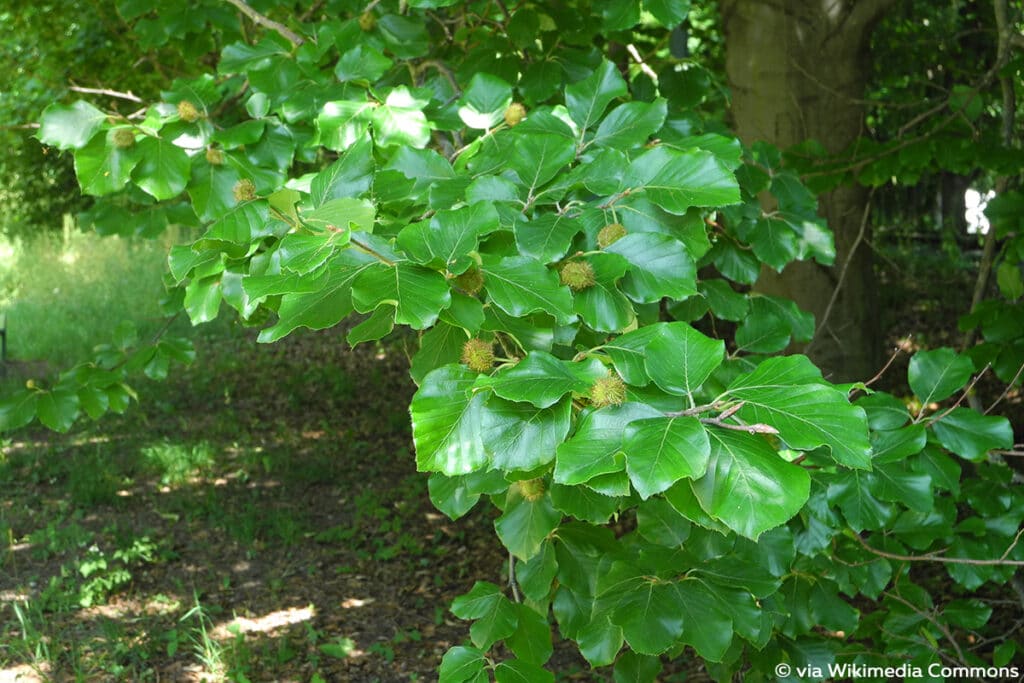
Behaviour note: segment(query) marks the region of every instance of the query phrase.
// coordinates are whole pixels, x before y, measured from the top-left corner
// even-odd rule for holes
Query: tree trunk
[[[864,112],[860,102],[871,69],[868,54],[870,33],[880,14],[895,0],[720,0],[726,43],[726,69],[732,93],[732,114],[739,137],[748,144],[761,139],[784,148],[811,138],[818,141],[830,152],[841,152],[863,132]],[[788,298],[816,316],[819,328],[809,353],[831,381],[867,380],[877,371],[881,345],[871,254],[863,240],[850,257],[861,229],[867,194],[861,185],[845,185],[820,197],[820,210],[834,233],[837,253],[834,267],[826,268],[810,261],[791,264],[780,274],[765,268],[756,288],[761,292]],[[821,324],[845,263],[850,262],[827,321]]]

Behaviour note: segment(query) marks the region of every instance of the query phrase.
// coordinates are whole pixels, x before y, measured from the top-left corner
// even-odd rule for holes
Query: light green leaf
[[[193,325],[211,321],[217,318],[223,297],[223,291],[221,285],[221,274],[206,277],[193,279],[186,287],[183,305]]]
[[[671,394],[682,395],[692,394],[722,362],[724,357],[724,342],[708,338],[684,322],[658,323],[649,327],[658,328],[646,347],[645,372],[661,389]]]
[[[36,409],[39,393],[33,390],[22,390],[24,391],[13,392],[0,400],[0,432],[14,430],[31,422],[36,417]]]
[[[755,254],[759,259],[779,272],[790,262],[798,258],[798,247],[796,235],[786,222],[775,218],[768,218],[762,217],[757,220],[748,238]]]
[[[690,0],[644,0],[644,8],[654,16],[661,24],[667,28],[673,28],[683,22],[688,16],[690,5]]]
[[[512,103],[512,87],[502,79],[487,73],[477,72],[472,78],[463,93],[462,103],[458,110],[459,117],[469,128],[483,130],[490,129],[503,120],[505,110]]]
[[[477,581],[469,593],[454,599],[451,608],[453,614],[462,619],[471,619],[476,621],[471,628],[471,637],[475,645],[483,650],[489,649],[495,642],[512,634],[515,630],[518,619],[514,606],[501,592],[497,586],[492,583]]]
[[[194,159],[190,182],[187,189],[197,216],[204,221],[216,220],[233,209],[236,204],[232,190],[241,178],[239,173],[235,167],[228,165],[214,166],[206,162],[200,155]]]
[[[548,493],[535,500],[530,500],[517,493],[517,489],[513,488],[509,495],[504,512],[494,523],[497,534],[504,546],[517,558],[528,561],[540,551],[542,544],[549,534],[557,528],[562,519],[561,513],[554,508]]]
[[[596,70],[589,76],[565,88],[566,106],[572,119],[582,132],[596,123],[612,100],[627,95],[627,87],[616,66],[608,60],[603,60]]]
[[[367,101],[332,101],[325,104],[316,120],[317,142],[331,150],[340,151],[348,149],[358,142],[366,139],[370,121],[374,110],[374,105]]]
[[[185,189],[191,174],[191,161],[184,150],[165,140],[153,137],[146,137],[136,144],[140,161],[135,167],[132,176],[136,185],[158,200],[166,200],[176,197]]]
[[[336,240],[336,235],[328,234],[317,234],[291,233],[283,237],[279,245],[280,263],[282,269],[301,275],[305,275],[315,270],[324,264],[334,253],[339,244],[340,240]]]
[[[631,267],[622,282],[622,290],[635,301],[642,303],[655,303],[663,298],[682,299],[697,293],[695,263],[684,245],[671,237],[654,233],[632,233],[624,236],[606,248],[606,252],[622,255],[629,263]]]
[[[372,232],[374,223],[376,208],[369,200],[363,200],[345,197],[330,199],[311,211],[303,213],[301,218],[304,225],[314,230],[320,231],[325,230],[333,232],[346,231],[344,238],[346,243],[348,238],[347,232],[352,231]]]
[[[405,263],[399,263],[394,265],[378,264],[367,268],[357,276],[352,285],[352,300],[357,311],[368,313],[383,303],[395,306],[395,324],[407,324],[415,329],[424,329],[436,323],[440,312],[451,303],[451,291],[444,277],[435,271]]]
[[[755,540],[763,532],[786,522],[801,509],[809,497],[810,477],[804,469],[785,461],[768,444],[763,437],[729,430],[709,429],[711,455],[707,467],[707,473],[695,482],[692,487],[704,510],[724,523],[739,534]]]
[[[416,148],[424,148],[430,140],[431,128],[422,110],[429,102],[416,99],[405,85],[393,89],[386,98],[384,104],[373,109],[370,115],[374,128],[375,140],[379,146],[406,145]]]
[[[619,149],[628,149],[642,145],[663,125],[667,111],[666,99],[658,98],[653,103],[639,102],[632,102],[620,105],[610,112],[601,123],[591,143],[598,146]]]
[[[40,120],[40,127],[37,136],[42,143],[54,146],[62,150],[78,149],[84,147],[100,129],[107,118],[106,114],[84,101],[79,100],[70,105],[51,104],[44,110]]]
[[[466,474],[482,467],[488,461],[481,434],[485,396],[481,394],[471,395],[471,390],[478,374],[459,365],[442,366],[426,375],[412,400],[410,408],[418,470],[441,472],[450,476]]]
[[[974,368],[970,358],[958,354],[951,348],[941,348],[937,350],[918,352],[911,358],[908,371],[908,380],[911,388],[924,405],[945,399],[963,387],[970,378]]]
[[[564,399],[550,407],[538,408],[526,403],[517,403],[492,397],[487,400],[483,413],[481,432],[485,450],[491,458],[491,467],[506,471],[526,471],[533,470],[554,460],[556,448],[568,434],[571,423],[571,400]]]
[[[834,459],[844,466],[865,469],[870,468],[871,449],[868,441],[866,416],[863,409],[850,404],[845,393],[823,383],[819,370],[804,356],[773,357],[763,362],[752,372],[736,379],[729,387],[728,394],[745,402],[738,412],[738,416],[749,423],[764,423],[777,429],[781,437],[791,448],[810,449],[825,445],[830,447]]]
[[[514,144],[509,151],[512,155],[505,158],[508,167],[516,173],[521,185],[525,186],[530,194],[553,178],[556,174],[575,158],[575,148],[571,140],[559,135],[549,134],[525,133],[516,135]]]
[[[534,259],[519,256],[499,259],[485,259],[481,269],[484,275],[486,290],[491,301],[510,315],[520,317],[535,311],[541,311],[551,314],[559,324],[567,324],[574,319],[572,299],[568,289],[560,284],[557,274]]]
[[[665,490],[684,477],[697,478],[704,476],[711,450],[706,430],[695,417],[661,417],[632,422],[625,429],[623,448],[626,455],[626,468],[633,486],[644,500]]]
[[[310,185],[311,198],[314,206],[320,206],[333,199],[345,197],[357,197],[369,189],[373,178],[374,163],[372,154],[373,144],[367,135],[357,141],[334,163],[316,175]]]
[[[1000,416],[986,416],[966,408],[957,408],[933,424],[932,428],[940,443],[954,453],[968,460],[977,461],[984,459],[988,451],[994,449],[1012,449],[1014,441],[1013,429],[1008,420]]]
[[[528,402],[539,408],[546,408],[556,404],[566,393],[574,392],[585,395],[596,380],[607,375],[607,371],[601,362],[593,358],[578,362],[564,361],[542,351],[533,351],[517,364],[503,369],[489,377],[480,377],[477,387],[489,387],[497,395],[510,401]]]

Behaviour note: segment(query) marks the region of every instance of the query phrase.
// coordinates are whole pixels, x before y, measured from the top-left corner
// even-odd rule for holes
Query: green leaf
[[[191,174],[191,161],[184,150],[165,140],[153,137],[146,137],[135,146],[141,159],[134,169],[132,176],[136,185],[156,199],[163,200],[174,198],[185,189]]]
[[[219,274],[206,277],[193,279],[186,287],[183,305],[193,325],[211,321],[217,318],[223,297],[223,291],[221,285],[221,278]]]
[[[597,69],[589,76],[565,88],[566,106],[572,119],[582,132],[596,123],[612,100],[626,95],[628,91],[625,83],[614,64],[607,60],[603,60]]]
[[[485,407],[481,432],[485,450],[491,457],[491,467],[507,471],[529,471],[551,462],[555,456],[555,450],[568,434],[571,423],[571,401],[566,399],[550,407],[538,408],[526,403],[516,403],[491,396]]]
[[[542,615],[524,603],[517,603],[515,607],[518,614],[518,623],[516,631],[505,640],[506,644],[520,660],[539,666],[543,665],[551,656],[553,652],[551,628],[546,617],[546,612]]]
[[[682,299],[697,293],[696,282],[696,267],[693,259],[683,244],[668,236],[652,233],[631,233],[621,238],[606,248],[606,252],[622,255],[629,263],[631,268],[622,281],[622,290],[636,302],[651,303],[659,301],[663,298]]]
[[[412,400],[410,408],[418,471],[439,471],[450,476],[466,474],[482,467],[488,461],[481,436],[481,427],[483,420],[483,404],[487,397],[482,394],[471,395],[471,390],[478,374],[458,365],[447,365],[427,374]]]
[[[627,426],[624,435],[623,449],[626,455],[626,468],[633,486],[644,500],[665,490],[684,477],[700,478],[706,470],[710,453],[710,445],[706,430],[695,417],[662,417],[632,422]]]
[[[668,28],[672,28],[680,24],[688,17],[690,6],[690,0],[644,0],[644,8],[649,12],[664,26]]]
[[[657,98],[653,103],[633,102],[620,105],[611,111],[601,123],[591,143],[598,146],[619,149],[628,149],[642,145],[656,132],[662,127],[667,113],[667,104],[663,98]]]
[[[959,599],[950,601],[943,610],[943,614],[949,622],[961,627],[974,630],[982,628],[987,623],[993,612],[992,607],[981,600],[976,599]]]
[[[506,81],[490,74],[478,72],[472,78],[463,93],[462,103],[458,111],[459,116],[469,128],[481,130],[488,130],[503,120],[505,111],[512,101],[512,88]]]
[[[495,679],[497,683],[554,683],[555,679],[554,674],[532,663],[520,660],[506,660],[497,665],[494,670]]]
[[[347,232],[352,231],[372,232],[374,223],[376,209],[374,205],[367,200],[348,198],[335,198],[324,202],[316,208],[302,214],[302,222],[306,227],[318,231],[326,230],[331,232],[346,231],[342,244],[347,242],[348,238]]]
[[[724,342],[708,338],[685,323],[657,323],[648,327],[658,328],[646,347],[645,371],[663,391],[678,395],[692,395],[721,363],[724,357]],[[622,338],[616,341],[621,343]]]
[[[701,150],[675,151],[660,145],[639,156],[631,164],[623,181],[626,186],[635,190],[643,189],[647,198],[670,213],[682,216],[691,207],[718,207],[737,203],[741,200],[738,184],[731,170],[711,153]]]
[[[100,129],[107,118],[106,114],[84,101],[79,100],[70,105],[51,104],[42,113],[39,130],[37,137],[42,143],[54,146],[62,150],[78,149],[84,147]]]
[[[1006,418],[999,416],[987,416],[966,408],[957,408],[933,424],[932,428],[940,443],[954,453],[968,460],[977,461],[983,460],[990,449],[1012,449],[1014,440],[1012,426]]]
[[[942,348],[931,351],[918,352],[911,358],[908,371],[908,380],[911,388],[924,405],[947,398],[965,385],[973,372],[973,364],[969,358],[958,354],[950,348]]]
[[[574,320],[572,298],[568,289],[560,284],[558,275],[535,260],[527,257],[517,256],[498,259],[485,259],[481,269],[484,275],[487,292],[491,301],[510,315],[520,317],[535,311],[541,311],[551,314],[559,324],[568,324]]]
[[[748,240],[755,254],[759,259],[779,272],[790,262],[798,258],[798,248],[796,235],[786,222],[778,219],[761,217],[757,220]]]
[[[475,645],[485,651],[497,641],[511,635],[515,630],[517,623],[517,614],[512,603],[504,596],[496,585],[486,582],[477,581],[470,592],[455,599],[450,610],[459,618],[476,620],[471,629],[471,637]]]
[[[662,671],[662,665],[658,658],[629,651],[625,651],[616,660],[614,670],[614,683],[656,683],[658,674]]]
[[[514,171],[520,182],[532,196],[535,190],[554,178],[558,172],[571,162],[575,156],[575,148],[571,140],[559,135],[547,134],[520,134],[515,136],[515,144],[509,151],[512,155],[504,159],[510,169]]]
[[[565,214],[547,213],[532,220],[518,220],[514,225],[514,233],[520,252],[545,263],[551,263],[564,257],[571,244],[574,237],[583,230],[583,225],[578,219],[569,217]]]
[[[351,347],[370,341],[376,341],[390,334],[393,330],[395,322],[392,313],[384,308],[376,308],[367,319],[350,329],[346,336],[346,340]]]
[[[79,399],[77,393],[63,389],[56,389],[38,393],[35,408],[37,417],[43,425],[52,430],[60,432],[68,431],[79,414]]]
[[[546,408],[555,404],[566,394],[572,392],[586,394],[597,379],[608,375],[602,363],[593,358],[578,362],[564,361],[542,351],[533,351],[517,364],[500,370],[491,377],[481,377],[476,386],[490,388],[495,394],[510,401],[528,402],[539,408]]]
[[[711,455],[707,467],[707,473],[693,484],[693,490],[703,509],[741,535],[756,540],[761,533],[786,522],[801,509],[809,497],[810,477],[804,469],[785,461],[768,444],[763,437],[729,430],[709,429]]]
[[[867,421],[863,409],[850,404],[845,393],[824,384],[818,369],[804,356],[773,357],[763,362],[752,372],[736,379],[729,387],[728,394],[745,402],[738,412],[739,417],[749,423],[762,423],[774,427],[791,448],[810,449],[825,445],[829,446],[834,459],[844,466],[865,469],[870,467],[871,450],[867,435]]]
[[[640,654],[659,655],[674,645],[683,631],[684,614],[686,610],[676,584],[642,577],[630,577],[621,583],[610,583],[616,579],[613,566],[606,580],[610,581],[607,591],[621,591],[619,599],[609,618],[612,623],[621,627],[625,638],[631,649]],[[627,580],[629,585],[622,586]]]
[[[620,499],[599,493],[588,487],[578,486],[564,486],[556,484],[551,487],[552,504],[560,511],[577,519],[597,525],[605,524],[614,513],[618,510]]]
[[[399,233],[397,243],[414,261],[431,267],[446,268],[453,273],[462,273],[475,261],[468,255],[477,249],[481,237],[500,228],[499,217],[493,205],[489,203],[477,203],[454,210],[439,211],[428,221],[410,224]]]
[[[632,304],[618,289],[616,282],[625,272],[628,264],[618,255],[597,253],[580,260],[590,264],[594,274],[594,284],[574,293],[573,299],[575,312],[593,329],[602,332],[615,332],[624,330],[635,322],[635,312]]]
[[[683,545],[689,536],[691,529],[691,523],[677,511],[668,501],[661,497],[655,497],[641,503],[637,508],[637,531],[643,538],[652,543],[672,548],[677,548]]]
[[[622,456],[623,432],[629,423],[647,418],[661,417],[659,412],[644,404],[634,403],[625,403],[617,407],[602,408],[586,414],[580,421],[574,436],[557,448],[554,482],[565,485],[582,484],[602,474],[621,472],[626,468]]]
[[[379,146],[401,146],[406,145],[416,148],[424,148],[430,140],[431,128],[422,110],[428,103],[413,96],[407,87],[400,86],[393,89],[387,96],[383,104],[373,109],[370,115],[374,128],[375,140]]]
[[[369,256],[348,248],[330,261],[324,283],[313,292],[288,293],[283,296],[278,311],[279,320],[276,324],[261,331],[257,341],[263,343],[275,342],[301,326],[316,330],[332,327],[353,312],[352,295],[352,283],[358,275],[378,262]]]
[[[562,519],[561,513],[554,508],[548,493],[535,500],[530,500],[518,493],[518,488],[513,488],[510,492],[504,512],[494,523],[497,534],[504,546],[517,558],[528,561],[540,551],[543,542],[558,526]]]
[[[194,161],[188,188],[188,193],[197,216],[204,221],[216,220],[233,209],[236,204],[232,190],[242,177],[235,167],[229,165],[213,166],[197,155]]]
[[[343,82],[356,80],[377,81],[393,66],[394,62],[378,50],[369,45],[359,45],[343,53],[335,67],[334,72],[339,81]]]
[[[439,322],[420,337],[420,346],[418,352],[413,356],[410,373],[414,381],[419,383],[428,372],[440,366],[459,362],[463,346],[468,338],[466,332],[460,327],[448,324],[444,322]]]
[[[138,145],[123,149],[113,144],[110,138],[113,134],[113,130],[105,136],[99,134],[75,153],[74,162],[77,177],[84,193],[100,196],[116,192],[124,188],[130,178],[133,171],[142,159]]]
[[[301,275],[305,275],[319,268],[332,256],[339,245],[335,235],[325,234],[290,233],[283,238],[279,244],[280,264],[282,269]]]
[[[646,367],[646,359],[647,347],[662,331],[660,324],[646,325],[616,338],[602,347],[611,359],[617,371],[628,384],[641,387],[648,385],[651,381],[651,377],[648,373]]]
[[[374,163],[372,153],[373,145],[367,136],[357,142],[333,164],[317,174],[313,179],[310,185],[311,198],[314,206],[320,206],[333,199],[345,197],[357,197],[369,189],[373,178]]]
[[[415,329],[424,329],[436,323],[440,312],[451,303],[451,291],[443,276],[435,271],[405,263],[399,263],[394,265],[380,264],[368,267],[355,278],[352,287],[352,300],[356,309],[361,312],[370,312],[380,304],[395,305],[395,324],[407,324]]]
[[[14,392],[0,399],[0,432],[13,430],[28,424],[35,418],[39,393],[33,390],[23,390],[25,391]]]
[[[514,563],[515,578],[519,586],[527,597],[537,602],[545,602],[551,592],[553,581],[557,572],[558,568],[554,545],[548,541],[542,545],[539,552],[528,561]]]
[[[339,151],[349,149],[361,141],[366,141],[374,105],[367,101],[331,101],[324,104],[315,124],[318,132],[317,141],[328,149]]]
[[[891,504],[880,501],[874,494],[879,485],[878,478],[874,473],[854,470],[840,472],[832,480],[828,487],[828,499],[839,507],[850,526],[858,533],[866,529],[883,529],[895,515],[894,508]]]

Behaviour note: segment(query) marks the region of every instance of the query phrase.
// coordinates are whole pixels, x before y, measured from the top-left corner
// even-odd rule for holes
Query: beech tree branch
[[[857,532],[852,535],[862,547],[875,555],[889,559],[911,562],[920,562],[924,561],[951,564],[962,564],[978,566],[1024,566],[1024,561],[1006,559],[1019,542],[1024,533],[1024,529],[1021,529],[1005,552],[997,559],[952,558],[933,554],[915,556],[890,553],[870,546]]]
[[[92,88],[72,85],[67,88],[72,91],[87,94],[96,94],[129,101],[140,104],[145,103],[142,99],[130,92],[125,92],[102,88]]]
[[[250,6],[243,0],[225,0],[230,4],[234,6],[253,22],[263,26],[276,32],[289,41],[293,46],[298,47],[304,43],[305,39],[282,24],[269,18],[258,12]]]

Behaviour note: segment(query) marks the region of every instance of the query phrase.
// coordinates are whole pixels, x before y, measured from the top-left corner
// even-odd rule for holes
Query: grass
[[[9,358],[15,361],[39,364],[51,371],[64,369],[91,356],[93,346],[110,342],[113,329],[123,320],[132,320],[144,338],[159,329],[164,319],[159,302],[165,291],[162,283],[168,240],[131,240],[118,237],[99,238],[92,234],[84,234],[67,225],[62,233],[42,233],[34,238],[0,242],[0,311],[6,313]]]

